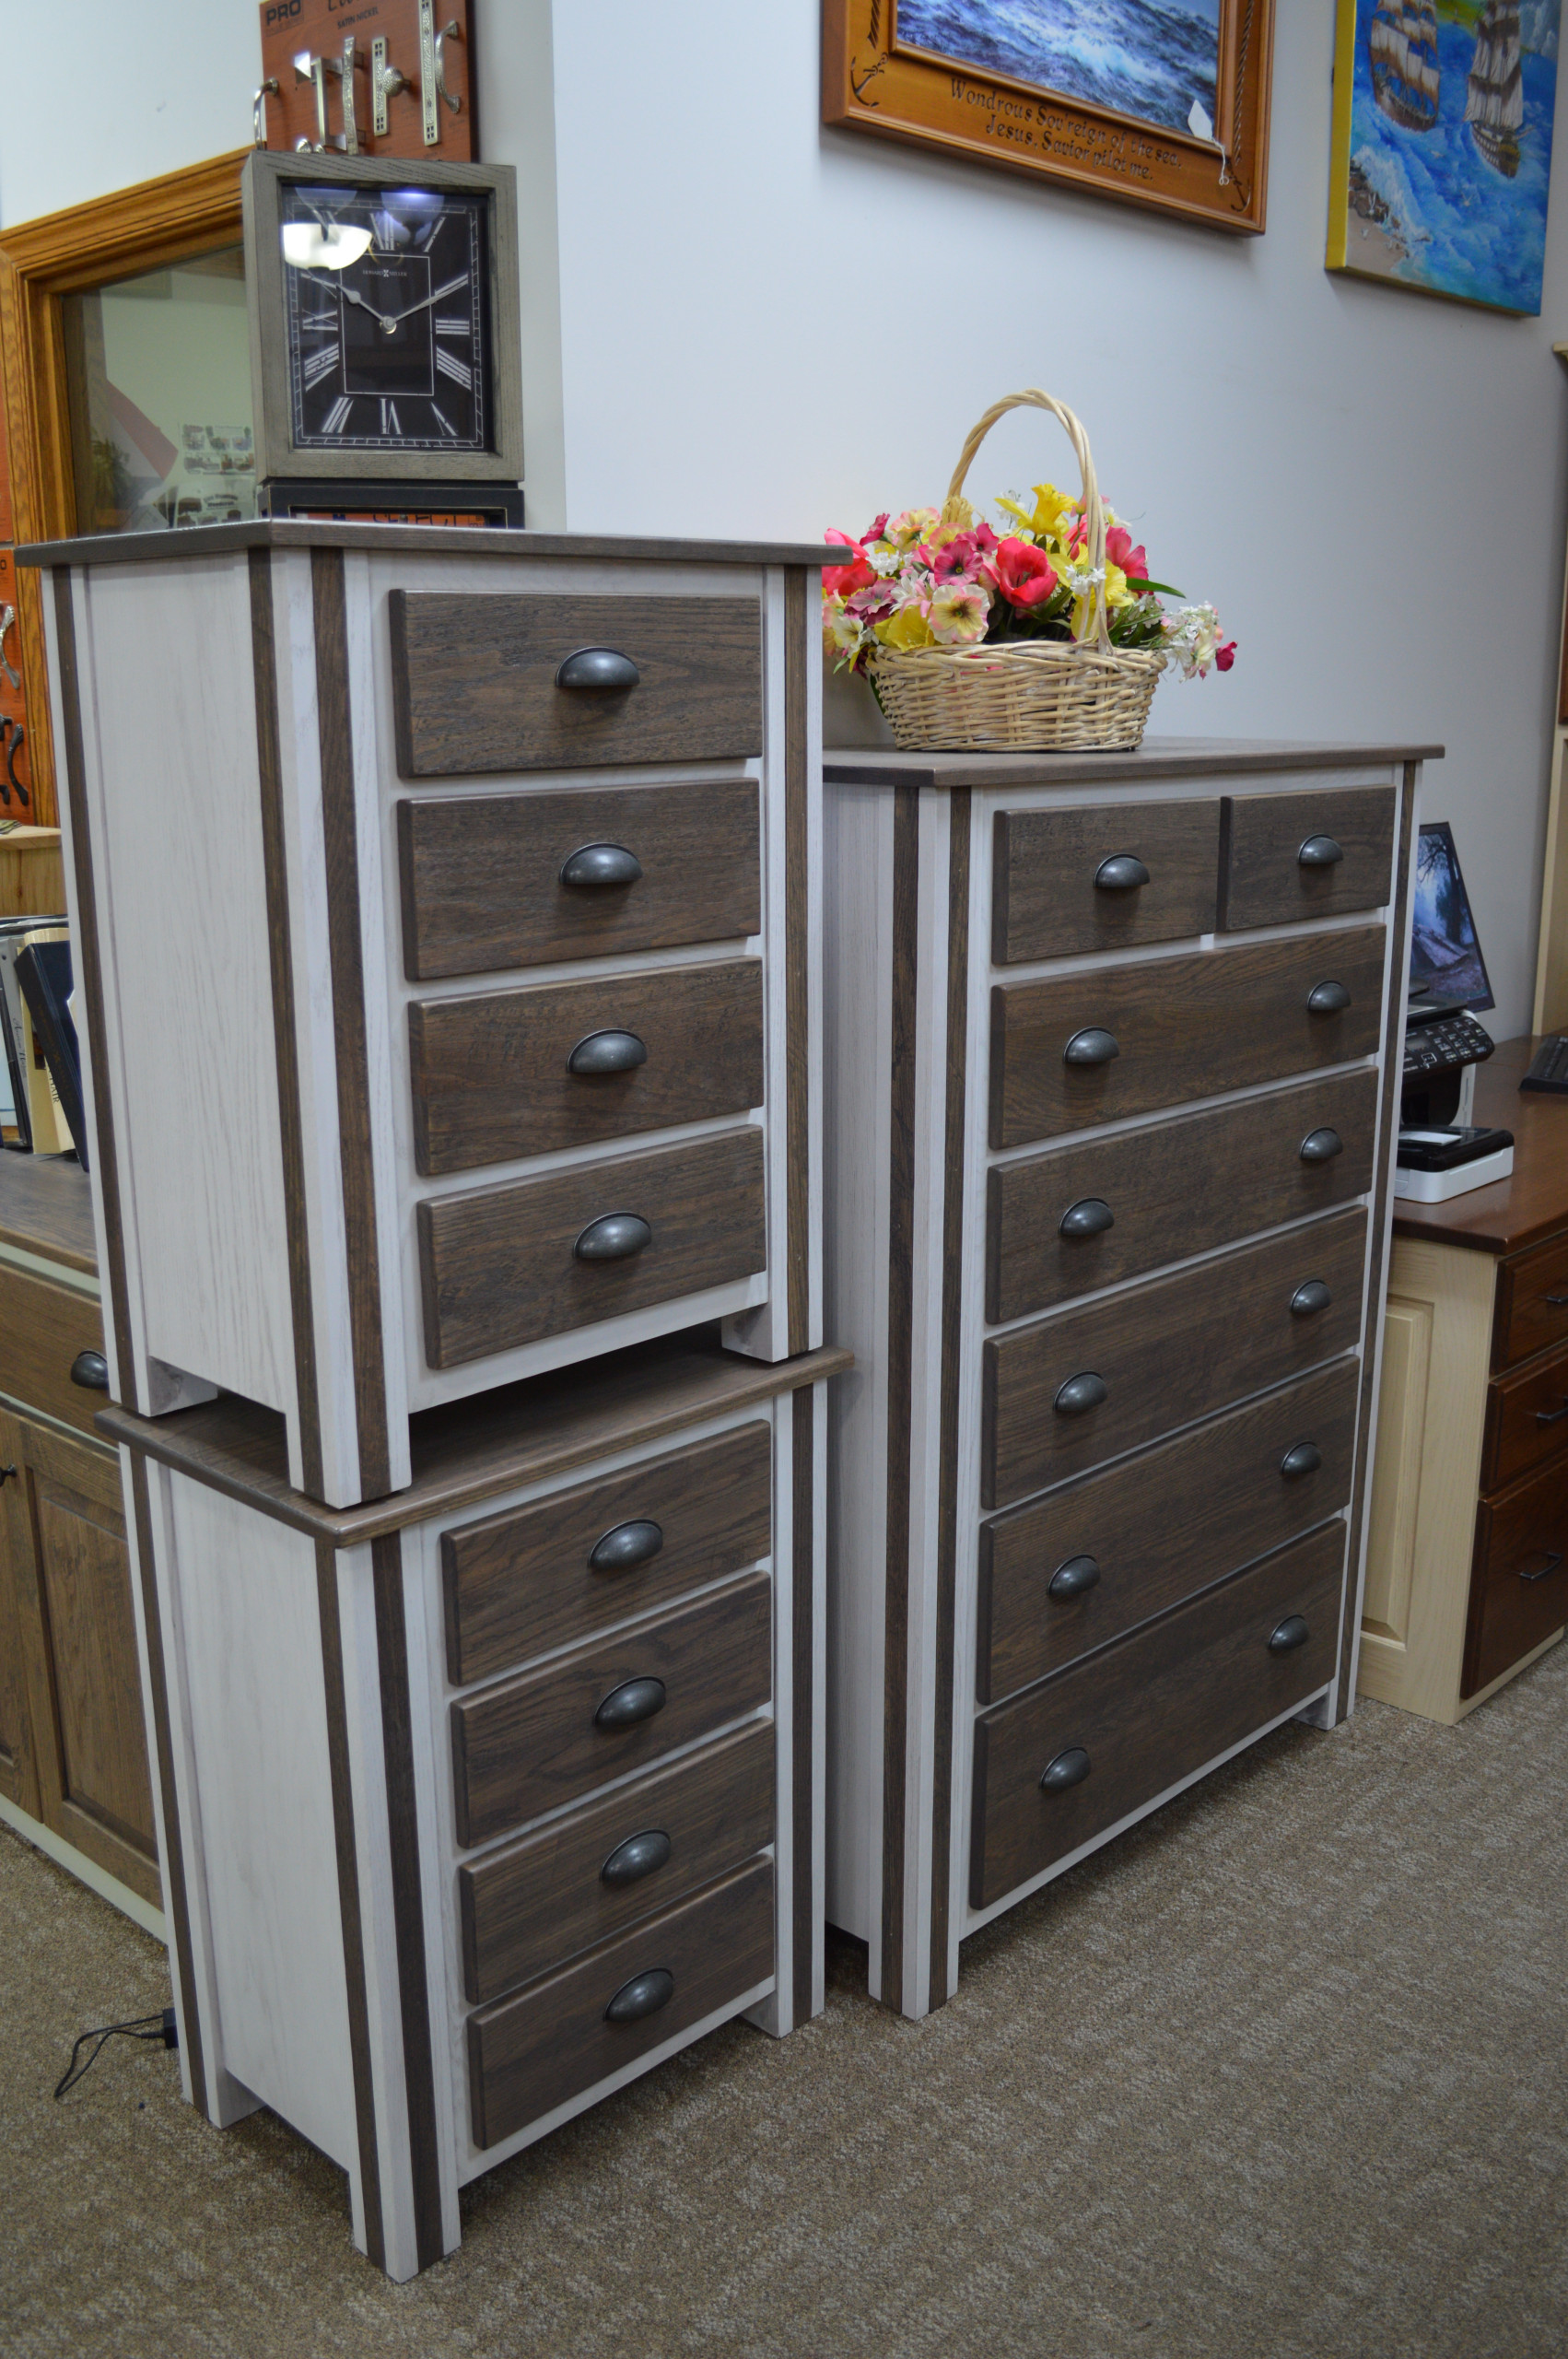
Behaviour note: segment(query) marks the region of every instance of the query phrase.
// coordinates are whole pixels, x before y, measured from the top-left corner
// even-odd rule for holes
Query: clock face
[[[288,182],[280,191],[291,432],[296,449],[351,452],[487,452],[494,433],[486,292],[486,194],[396,186],[373,189]]]

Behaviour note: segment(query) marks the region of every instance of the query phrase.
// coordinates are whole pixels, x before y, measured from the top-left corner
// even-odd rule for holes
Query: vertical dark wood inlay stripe
[[[325,863],[347,1269],[361,1498],[383,1496],[391,1487],[377,1227],[374,1191],[349,691],[344,560],[340,551],[317,549],[311,553]]]
[[[799,569],[790,569],[785,578],[785,949],[787,1208],[789,1240],[787,1274],[788,1348],[792,1356],[809,1347],[809,1133],[808,939],[807,667],[813,652],[808,626],[809,579]]]
[[[385,2252],[365,1966],[363,1925],[354,1818],[335,1550],[328,1541],[315,1543],[325,1708],[357,2130],[368,2254],[376,2266],[385,2268]]]
[[[322,1488],[322,1461],[308,1232],[305,1208],[304,1168],[279,742],[275,625],[269,551],[258,548],[248,553],[260,799],[285,1211],[303,1489],[318,1497]]]
[[[166,1665],[152,1539],[150,1508],[146,1459],[138,1452],[123,1452],[129,1463],[136,1546],[153,1705],[155,1768],[162,1804],[165,1884],[181,1999],[180,2037],[188,2061],[194,2106],[209,2119],[212,2113],[205,2085],[202,2026],[196,1989],[168,1697]]]
[[[393,1532],[372,1541],[372,1560],[395,1934],[417,2261],[421,2270],[441,2257],[444,2245],[412,1728],[412,1713],[400,1535]]]
[[[1404,764],[1400,806],[1398,896],[1390,930],[1390,957],[1394,964],[1386,1030],[1379,1145],[1373,1199],[1374,1215],[1361,1397],[1358,1410],[1356,1466],[1350,1527],[1339,1673],[1333,1702],[1332,1721],[1342,1721],[1352,1707],[1351,1667],[1356,1633],[1357,1578],[1368,1487],[1373,1400],[1383,1344],[1382,1290],[1387,1225],[1387,1211],[1402,1074],[1398,1051],[1398,1029],[1403,1011],[1405,929],[1410,896],[1416,764]]]
[[[813,1589],[813,1440],[814,1391],[808,1385],[790,1394],[791,1444],[792,1618],[791,1623],[791,1806],[793,1872],[792,1907],[792,1957],[794,2021],[797,2025],[810,2017],[813,2001],[813,1970],[820,1921],[813,1878],[813,1835],[815,1812],[813,1677],[815,1625]]]
[[[884,1668],[884,1721],[882,1865],[882,1997],[884,2004],[902,2009],[906,1987],[903,1931],[905,1898],[909,1597],[909,1561],[918,947],[919,789],[900,786],[894,790],[892,910],[889,1226],[888,1398]]]
[[[950,1996],[948,1971],[951,1872],[954,1685],[957,1541],[958,1428],[961,1371],[959,1356],[964,1199],[971,798],[969,789],[956,789],[949,796],[950,840],[942,1291],[939,1516],[935,1630],[935,1720],[933,1755],[932,1903],[930,1938],[930,2007],[937,2008]]]
[[[85,755],[71,569],[62,568],[53,576],[59,663],[61,712],[78,924],[73,948],[76,981],[85,1007],[92,1077],[99,1192],[103,1210],[110,1311],[123,1404],[140,1414],[142,1407],[132,1344],[127,1270],[118,1180],[116,1138],[99,945],[91,835],[86,789]]]

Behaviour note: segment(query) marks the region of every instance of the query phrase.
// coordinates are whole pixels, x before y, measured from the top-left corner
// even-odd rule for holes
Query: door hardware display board
[[[473,161],[479,154],[474,96],[475,86],[470,0],[365,0],[350,10],[333,7],[331,0],[265,0],[260,10],[263,77],[254,106],[254,144],[277,152],[306,148],[340,155]]]

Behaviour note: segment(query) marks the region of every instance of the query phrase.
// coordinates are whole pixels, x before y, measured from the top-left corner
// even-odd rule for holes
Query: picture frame
[[[521,366],[515,172],[511,166],[462,163],[445,164],[371,157],[348,158],[312,152],[276,154],[257,149],[247,158],[241,186],[246,277],[250,295],[252,391],[258,483],[280,479],[393,484],[516,483],[522,475]],[[485,450],[310,448],[293,440],[286,332],[286,273],[282,252],[283,191],[291,184],[370,189],[384,185],[485,194],[488,200],[486,246],[488,336],[493,366],[491,446]]]
[[[1265,229],[1274,0],[1219,0],[1212,64],[1199,76],[1212,95],[1213,106],[1170,113],[1178,77],[1162,76],[1154,56],[1139,102],[1130,88],[1092,89],[1085,73],[1073,91],[1025,77],[1016,42],[1005,38],[1000,11],[993,39],[985,0],[823,0],[823,123],[921,145],[1234,232],[1259,234]],[[948,40],[963,55],[917,45],[911,30]],[[1127,111],[1135,102],[1150,107],[1148,115]],[[1211,136],[1193,126],[1207,115]],[[1210,13],[1199,0],[1194,21]]]

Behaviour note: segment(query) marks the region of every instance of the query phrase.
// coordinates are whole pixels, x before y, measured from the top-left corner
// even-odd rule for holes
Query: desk
[[[1516,1156],[1512,1178],[1440,1204],[1396,1203],[1359,1678],[1361,1692],[1444,1722],[1457,1721],[1562,1637],[1568,1614],[1568,1099],[1518,1090],[1537,1039],[1533,1037],[1504,1043],[1478,1073],[1474,1121],[1513,1130]]]

